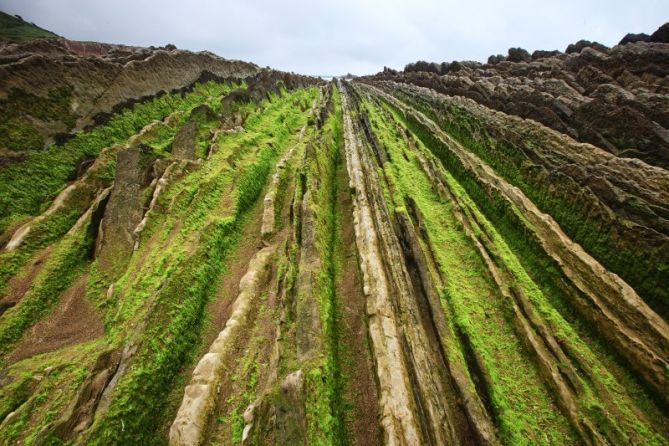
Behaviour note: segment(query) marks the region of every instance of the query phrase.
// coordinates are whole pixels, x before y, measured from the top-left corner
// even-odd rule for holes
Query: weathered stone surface
[[[202,443],[202,433],[207,421],[207,409],[213,404],[214,387],[210,384],[189,384],[185,389],[184,397],[179,411],[179,415],[170,429],[169,440],[171,445],[181,445],[196,446]]]
[[[304,378],[304,373],[301,369],[288,374],[272,392],[249,406],[244,413],[244,420],[245,424],[242,439],[243,444],[308,445],[308,440],[306,418],[306,396]]]
[[[619,43],[619,45],[623,45],[629,43],[643,42],[647,42],[649,41],[651,36],[647,34],[643,33],[633,34],[635,33],[627,33]]]
[[[195,158],[195,147],[198,129],[197,123],[193,121],[189,121],[181,128],[175,137],[172,146],[172,153],[175,158],[191,160]]]
[[[270,271],[270,261],[274,252],[274,246],[269,246],[260,250],[251,260],[247,272],[240,281],[239,288],[240,292],[234,302],[232,312],[226,323],[224,328],[210,347],[209,352],[202,357],[194,371],[190,383],[187,387],[176,417],[170,429],[169,438],[170,445],[193,446],[201,444],[203,438],[205,426],[214,404],[214,399],[221,376],[222,361],[229,358],[230,349],[235,338],[240,336],[253,305],[257,304],[261,287],[267,279]]]
[[[57,437],[63,440],[70,440],[87,429],[92,424],[96,410],[105,389],[114,375],[119,365],[121,358],[120,350],[110,350],[100,355],[97,360],[93,368],[80,388],[75,398],[61,417],[54,425],[53,432]]]
[[[577,302],[583,312],[630,363],[650,386],[665,398],[669,384],[665,371],[669,369],[669,325],[643,301],[635,291],[617,275],[607,270],[566,235],[552,217],[540,211],[532,201],[519,189],[508,183],[474,154],[467,150],[439,128],[436,124],[420,112],[412,109],[386,93],[376,90],[382,96],[409,115],[413,116],[447,145],[469,171],[490,190],[497,190],[500,197],[514,205],[529,223],[544,249],[563,269],[564,273],[588,300]],[[661,169],[652,168],[660,178],[668,174]],[[633,168],[626,172],[628,177],[633,175]],[[665,188],[663,194],[669,193],[665,186],[659,186]],[[638,172],[640,182],[643,174]],[[586,167],[588,162],[581,162]]]
[[[510,48],[508,51],[508,55],[506,59],[511,62],[528,62],[532,60],[532,58],[529,53],[525,49],[519,48]]]
[[[423,88],[397,86],[397,91],[407,98],[411,95],[445,111],[436,118],[443,126],[449,112],[467,118],[468,127],[461,127],[463,132],[471,132],[475,128],[485,129],[488,138],[477,138],[474,143],[483,145],[489,154],[505,152],[499,161],[507,165],[514,165],[520,175],[531,188],[524,187],[525,193],[531,194],[543,190],[551,194],[562,203],[551,211],[556,217],[573,238],[580,227],[587,227],[608,235],[594,243],[586,238],[577,239],[605,265],[632,285],[652,308],[666,318],[669,310],[666,304],[666,288],[660,284],[666,282],[667,272],[657,267],[669,261],[669,226],[667,204],[669,200],[669,174],[662,168],[651,166],[639,160],[616,156],[594,146],[581,144],[566,136],[549,130],[534,122],[495,112],[471,100],[460,97],[448,97]],[[596,243],[608,243],[612,251],[625,252],[624,256],[617,257],[603,251]],[[572,213],[557,213],[555,209],[568,208],[581,217],[575,221]],[[637,266],[645,262],[650,266],[643,268]]]
[[[625,43],[609,49],[596,43],[582,41],[570,46],[566,53],[536,51],[530,61],[525,53],[510,50],[509,57],[503,60],[494,56],[487,65],[476,68],[465,67],[440,75],[426,72],[380,73],[371,78],[393,80],[431,88],[441,93],[467,97],[487,106],[506,113],[532,119],[584,142],[588,142],[620,156],[639,158],[651,164],[669,168],[669,85],[666,80],[669,73],[669,46],[662,37],[669,27],[665,25],[646,40],[629,38]]]
[[[320,258],[316,245],[316,216],[312,201],[312,187],[308,186],[307,191],[303,194],[300,212],[301,236],[301,246],[299,268],[296,289],[296,332],[297,354],[298,361],[303,362],[316,358],[322,352],[322,335],[323,331],[320,310],[320,303],[314,291],[314,285],[317,280],[321,265]]]
[[[212,121],[216,120],[218,117],[216,113],[206,104],[201,104],[192,110],[190,114],[190,120]]]
[[[418,277],[411,274],[412,264],[403,248],[403,235],[392,219],[384,199],[377,170],[378,162],[369,141],[364,142],[357,138],[354,125],[350,115],[348,94],[345,89],[342,99],[346,161],[350,180],[350,188],[354,195],[354,224],[366,299],[369,333],[376,362],[376,371],[379,382],[379,396],[380,422],[386,442],[390,444],[421,444],[425,443],[446,444],[469,444],[476,435],[465,413],[452,397],[452,382],[439,349],[431,340],[435,338],[436,325],[422,322],[428,316],[424,313],[427,297]],[[488,440],[494,444],[494,438]]]
[[[0,107],[13,107],[10,103],[5,102],[10,90],[29,93],[47,99],[50,92],[60,88],[72,92],[69,100],[70,112],[77,122],[74,129],[80,129],[111,113],[120,106],[167,91],[187,88],[204,75],[223,79],[244,78],[258,72],[259,68],[254,64],[223,59],[209,52],[194,52],[165,48],[145,48],[54,39],[8,45],[0,49]],[[64,122],[67,117],[63,115],[63,122],[44,121],[36,117],[31,117],[35,128],[40,132],[45,141],[52,140],[55,135],[73,130]]]
[[[286,166],[287,161],[292,157],[297,147],[294,146],[284,154],[275,167],[275,171],[272,177],[269,189],[264,198],[262,223],[261,228],[261,236],[266,239],[270,237],[275,232],[276,210],[276,198],[282,173]]]
[[[7,241],[4,247],[4,251],[12,251],[20,247],[29,236],[33,227],[56,213],[71,212],[79,209],[84,214],[89,214],[85,210],[95,202],[101,191],[109,186],[109,182],[101,180],[101,174],[112,162],[117,153],[123,148],[120,144],[104,148],[100,154],[78,178],[59,193],[45,212],[14,229],[4,237]],[[83,223],[81,217],[79,223]],[[0,240],[1,245],[4,240]]]
[[[664,43],[669,43],[669,23],[666,23],[663,25],[651,35],[649,41],[653,42]]]
[[[142,189],[147,186],[153,159],[149,149],[142,146],[135,146],[119,152],[117,159],[116,176],[113,189],[105,210],[100,229],[100,234],[96,248],[96,252],[101,270],[112,276],[121,272],[127,263],[135,243],[134,231],[142,219],[144,212],[141,194]]]
[[[204,355],[198,363],[192,375],[192,382],[213,383],[218,379],[218,377],[222,365],[221,354],[209,352]]]

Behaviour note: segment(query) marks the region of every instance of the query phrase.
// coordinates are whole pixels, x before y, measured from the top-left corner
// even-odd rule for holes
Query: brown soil
[[[104,334],[103,324],[96,312],[85,298],[87,275],[84,274],[76,280],[72,286],[63,292],[57,305],[47,318],[39,322],[26,332],[21,342],[9,356],[9,361],[15,362],[38,354],[55,351],[67,346],[77,344],[97,338]]]
[[[203,342],[207,349],[223,328],[230,314],[233,303],[239,292],[239,283],[242,277],[247,271],[249,262],[262,246],[260,231],[262,220],[262,203],[260,199],[253,210],[248,222],[243,230],[237,247],[226,263],[226,271],[221,275],[215,300],[211,303],[206,311],[211,317],[211,328],[203,338]]]
[[[33,281],[43,267],[45,262],[52,250],[52,247],[47,247],[39,253],[32,262],[23,267],[22,271],[18,274],[10,279],[8,283],[4,298],[0,299],[0,315],[6,310],[17,303],[29,289]]]
[[[378,398],[377,385],[374,374],[374,366],[368,342],[366,318],[366,304],[362,289],[362,279],[359,272],[352,213],[352,199],[348,189],[348,178],[345,166],[340,166],[338,177],[338,194],[337,201],[339,208],[338,214],[342,216],[340,220],[343,257],[341,276],[337,296],[340,313],[340,342],[344,347],[341,360],[342,370],[345,379],[344,388],[345,399],[353,406],[347,418],[347,423],[353,445],[381,445],[382,441],[378,413]]]

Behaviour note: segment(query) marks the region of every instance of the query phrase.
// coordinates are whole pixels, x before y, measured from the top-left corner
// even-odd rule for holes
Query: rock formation
[[[470,68],[466,66],[441,76],[424,72],[410,72],[396,75],[378,74],[374,78],[400,81],[430,88],[447,95],[468,97],[481,104],[506,113],[532,119],[580,141],[587,142],[622,157],[639,158],[653,165],[669,168],[669,92],[667,84],[669,49],[663,36],[665,25],[647,39],[627,37],[620,44],[610,49],[596,43],[581,41],[568,47],[566,53],[552,52],[535,53],[536,57],[530,57],[524,49],[512,48],[505,59],[493,58],[486,65]]]
[[[666,445],[669,440],[669,86],[667,24],[651,35],[630,33],[613,49],[584,39],[559,52],[511,48],[482,62],[412,63],[402,72],[387,68],[377,75],[341,78],[331,82],[175,48],[139,48],[53,38],[5,45],[0,49],[0,361],[0,444],[337,445],[341,444],[390,445]]]
[[[124,269],[134,246],[133,231],[141,221],[144,211],[140,192],[148,185],[148,178],[152,162],[150,149],[141,145],[128,148],[119,152],[116,164],[116,174],[113,188],[102,219],[96,252],[101,269],[113,276]]]
[[[44,39],[22,43],[10,44],[0,48],[0,114],[2,121],[11,121],[12,128],[22,127],[27,138],[9,138],[8,129],[0,127],[0,147],[16,151],[41,148],[55,140],[58,135],[68,133],[102,121],[112,114],[135,102],[164,92],[189,88],[195,81],[210,78],[244,78],[260,70],[254,64],[223,59],[208,52],[194,53],[177,49],[163,48],[154,49],[87,42],[76,42],[63,39]],[[42,107],[29,107],[26,102],[40,102]],[[45,110],[44,103],[50,104]]]

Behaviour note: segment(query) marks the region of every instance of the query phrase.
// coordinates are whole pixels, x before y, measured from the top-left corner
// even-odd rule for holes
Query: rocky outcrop
[[[323,348],[321,339],[323,330],[320,312],[320,305],[315,290],[318,274],[322,268],[319,254],[316,243],[316,210],[314,204],[313,194],[318,185],[318,179],[310,178],[312,184],[305,185],[306,189],[300,198],[299,209],[300,232],[299,236],[300,244],[300,252],[296,288],[295,307],[297,322],[296,332],[297,358],[299,362],[305,362],[314,359],[319,355]],[[313,156],[314,147],[309,143],[305,150],[305,161]]]
[[[200,164],[187,160],[178,160],[169,163],[164,169],[161,175],[158,175],[158,171],[163,169],[156,169],[158,163],[154,164],[154,178],[157,178],[153,190],[150,202],[148,208],[140,222],[133,231],[133,236],[135,240],[134,248],[135,252],[139,247],[141,235],[149,219],[154,212],[159,198],[169,185],[187,173],[198,168]]]
[[[278,390],[269,398],[265,398],[249,406],[244,413],[244,429],[242,435],[242,444],[277,444],[306,445],[308,436],[306,422],[305,391],[304,374],[302,370],[298,370],[287,375],[280,384]]]
[[[269,246],[259,251],[251,261],[247,272],[240,281],[239,287],[240,291],[233,305],[232,313],[224,328],[211,346],[208,353],[202,357],[194,371],[189,385],[186,386],[184,397],[176,417],[170,429],[169,440],[171,446],[195,446],[201,444],[208,419],[214,406],[214,400],[221,377],[223,361],[230,360],[230,356],[232,343],[236,337],[240,336],[252,307],[257,305],[261,288],[268,278],[270,267],[270,261],[274,252],[274,247]]]
[[[70,440],[84,431],[92,424],[97,407],[104,391],[116,372],[121,360],[121,352],[117,350],[109,350],[99,356],[93,368],[80,388],[75,398],[64,413],[62,417],[55,422],[52,431],[59,438],[63,440]]]
[[[128,148],[119,152],[116,167],[116,175],[113,188],[100,225],[100,232],[96,248],[96,254],[101,270],[113,277],[123,270],[129,259],[135,245],[134,231],[141,221],[144,214],[144,210],[141,192],[150,182],[150,173],[154,157],[150,148],[140,145]]]
[[[669,325],[651,309],[628,284],[607,270],[567,236],[550,216],[541,212],[518,188],[512,186],[499,176],[475,155],[468,151],[446,134],[424,115],[408,107],[389,95],[379,92],[390,102],[418,121],[444,142],[466,168],[490,191],[498,191],[499,197],[512,203],[522,214],[545,250],[562,267],[565,274],[582,294],[579,300],[575,302],[585,314],[617,348],[650,386],[664,395],[669,387],[665,371],[669,369]]]
[[[286,167],[286,165],[295,152],[296,147],[294,146],[280,159],[275,168],[275,171],[272,177],[269,189],[264,198],[264,202],[261,232],[261,236],[266,239],[274,234],[276,225],[276,200],[281,179],[282,174]]]
[[[626,38],[621,44],[610,49],[596,43],[581,41],[570,46],[565,53],[551,52],[538,52],[531,58],[520,49],[512,48],[506,58],[493,57],[488,64],[439,74],[413,71],[395,75],[387,72],[376,75],[374,79],[388,79],[427,87],[444,94],[468,97],[479,103],[503,112],[534,120],[584,142],[588,142],[617,155],[638,158],[654,165],[669,168],[669,85],[666,80],[669,70],[669,46],[662,37],[666,24],[649,38]]]
[[[652,42],[665,43],[669,43],[669,23],[666,23],[663,25],[650,36],[649,41]]]
[[[63,39],[49,39],[20,44],[8,45],[0,50],[0,116],[8,115],[28,95],[44,102],[58,103],[62,110],[60,114],[44,116],[37,110],[30,112],[32,117],[22,116],[22,122],[38,131],[44,142],[52,142],[55,135],[86,127],[97,122],[127,104],[168,91],[186,88],[205,76],[211,78],[245,78],[258,72],[259,68],[254,64],[224,59],[208,52],[197,53],[169,48],[144,48],[71,41]],[[12,146],[12,141],[3,140],[0,145],[15,150],[24,150],[26,147]]]
[[[456,135],[480,156],[495,164],[502,174],[535,200],[544,212],[548,212],[556,218],[563,229],[601,262],[630,283],[652,308],[666,318],[668,313],[665,287],[661,286],[667,279],[667,272],[657,266],[666,263],[669,243],[669,227],[666,219],[669,194],[669,175],[666,170],[648,165],[638,160],[615,156],[591,145],[579,144],[567,136],[550,131],[538,124],[501,113],[493,113],[489,108],[460,97],[448,97],[427,89],[399,85],[394,91],[413,105],[443,110],[435,115],[437,122],[445,129]],[[603,231],[608,237],[596,237],[597,231]]]
[[[48,219],[60,214],[79,211],[83,213],[90,205],[96,201],[96,197],[102,189],[108,187],[109,182],[102,180],[102,173],[112,165],[117,154],[124,147],[118,144],[104,149],[101,153],[81,176],[62,190],[55,198],[46,211],[38,216],[29,220],[14,230],[4,246],[4,250],[10,252],[16,250],[29,238],[32,229]],[[81,216],[80,221],[85,220],[85,215]]]
[[[642,33],[634,34],[636,33],[627,33],[619,43],[619,45],[623,45],[629,43],[643,42],[647,42],[650,40],[650,36],[648,34]]]
[[[189,121],[177,132],[172,145],[172,154],[175,158],[191,160],[195,158],[195,147],[198,130],[198,126],[197,122]]]
[[[494,431],[477,396],[465,391],[468,408],[464,409],[453,397],[456,388],[465,389],[447,366],[442,347],[435,339],[441,339],[439,323],[433,319],[430,301],[436,303],[436,293],[416,272],[418,256],[411,250],[409,236],[394,219],[383,197],[382,185],[385,181],[376,168],[381,158],[374,154],[369,137],[367,142],[360,139],[352,121],[348,93],[342,96],[346,158],[351,190],[354,195],[354,224],[366,299],[369,333],[376,362],[376,373],[379,380],[379,406],[381,417],[380,422],[387,444],[468,444],[478,442],[495,445],[496,440]]]
[[[203,124],[217,121],[219,117],[208,105],[202,104],[192,110],[187,121],[179,130],[175,136],[172,145],[172,154],[174,158],[186,160],[193,160],[197,158],[196,147],[198,136],[200,129]],[[215,134],[212,138],[214,141]]]
[[[19,115],[38,117],[52,131],[107,119],[93,109],[170,82],[187,84],[206,58],[227,66],[245,82],[231,82],[207,71],[190,94],[165,96],[45,152],[0,149],[8,214],[0,241],[0,337],[0,444],[207,444],[514,445],[518,444],[665,445],[669,436],[666,410],[669,398],[669,171],[657,161],[667,124],[667,45],[663,28],[652,36],[629,36],[613,49],[582,40],[564,52],[512,49],[484,64],[472,61],[410,64],[403,74],[388,68],[378,75],[329,83],[293,74],[236,65],[205,53],[54,40],[0,48],[0,70],[41,62],[63,76],[40,94],[46,76],[36,74],[34,90],[9,89],[4,103],[18,104],[9,121],[0,119],[0,132],[13,128]],[[27,89],[31,73],[15,81]],[[71,110],[72,97],[85,101]],[[598,146],[584,141],[595,134]]]
[[[567,54],[576,53],[580,53],[583,49],[587,48],[591,48],[599,52],[606,53],[609,48],[604,45],[597,42],[593,42],[586,40],[581,40],[577,42],[568,45],[565,51]]]

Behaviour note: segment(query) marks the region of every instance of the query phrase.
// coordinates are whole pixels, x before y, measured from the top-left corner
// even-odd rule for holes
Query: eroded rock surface
[[[0,294],[0,444],[55,444],[288,445],[503,445],[532,444],[664,446],[669,438],[669,317],[669,174],[662,161],[666,123],[666,32],[665,26],[652,35],[628,35],[613,49],[585,39],[570,45],[565,52],[512,49],[488,62],[416,63],[402,73],[386,68],[380,75],[330,82],[176,50],[173,46],[147,49],[61,40],[38,41],[0,48],[0,76],[37,64],[63,75],[50,88],[40,72],[31,93],[8,88],[4,104],[20,104],[11,119],[34,110],[43,94],[50,96],[37,125],[45,135],[88,122],[101,123],[123,107],[114,101],[176,83],[185,88],[197,71],[207,83],[180,97],[176,94],[145,103],[150,111],[122,130],[96,126],[45,152],[0,148],[0,172],[8,180],[0,240]],[[34,190],[14,187],[23,171],[34,173]],[[31,83],[31,71],[11,79],[22,88]]]
[[[175,137],[172,147],[172,153],[175,158],[184,159],[188,159],[190,160],[195,158],[195,147],[198,128],[197,122],[189,121],[181,128]]]
[[[617,155],[638,158],[657,166],[669,167],[669,60],[669,44],[662,38],[664,26],[648,40],[630,38],[609,49],[600,44],[584,41],[571,45],[565,53],[538,53],[536,58],[531,58],[521,49],[511,48],[507,57],[490,60],[488,64],[471,67],[463,65],[457,70],[451,69],[444,75],[424,72],[380,73],[372,78],[392,80],[427,87],[444,94],[462,96],[473,99],[478,103],[509,114],[532,119],[581,141],[588,142]]]
[[[74,41],[63,39],[42,39],[25,43],[6,45],[0,49],[0,115],[5,119],[14,115],[12,110],[21,107],[26,98],[54,104],[55,112],[47,116],[38,108],[26,111],[31,116],[20,116],[21,122],[34,128],[46,144],[53,142],[55,136],[99,122],[127,104],[168,91],[187,88],[200,79],[240,79],[257,73],[259,68],[254,64],[224,59],[208,52],[195,53],[176,49],[172,47],[147,48]],[[27,148],[3,139],[2,146],[14,150],[23,150]]]
[[[135,229],[141,221],[144,214],[144,210],[141,192],[147,185],[154,157],[150,149],[143,146],[134,146],[119,152],[116,165],[116,176],[113,188],[100,225],[100,234],[96,248],[96,255],[102,269],[112,276],[123,270],[129,259],[135,243],[134,234]]]

